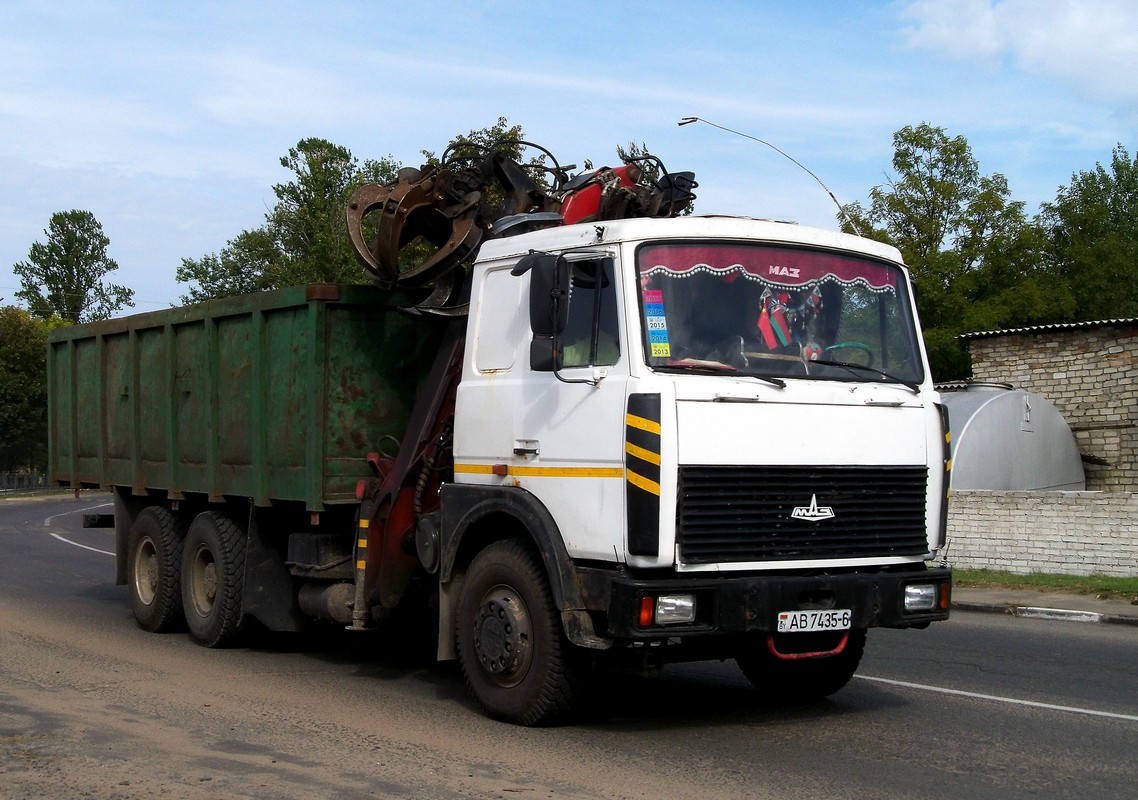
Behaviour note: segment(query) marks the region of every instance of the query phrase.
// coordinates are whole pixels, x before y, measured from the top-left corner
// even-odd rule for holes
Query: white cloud
[[[1120,106],[1119,110],[1132,115],[1138,96],[1138,83],[1133,79],[1138,72],[1138,4],[1125,0],[913,0],[902,7],[901,17],[912,24],[902,32],[907,45],[915,49],[929,50],[959,60],[1007,58],[1028,73],[1062,81],[1079,92]]]
[[[1138,99],[1138,13],[1138,5],[1131,2],[1077,2],[1057,3],[1051,14],[1040,14],[1038,8],[1023,2],[1008,3],[1007,26],[1012,33],[1009,38],[1024,68],[1059,78],[1105,99],[1132,102]],[[1038,19],[1042,24],[1031,24]]]
[[[204,67],[213,75],[207,79],[208,88],[200,90],[202,95],[196,103],[215,118],[215,122],[225,125],[264,124],[268,121],[275,125],[318,119],[346,102],[346,93],[330,76],[315,69],[301,68],[273,62],[258,56],[228,54],[205,59]]]
[[[1006,46],[990,0],[912,0],[901,12],[901,18],[913,21],[913,27],[903,31],[908,45],[916,49],[927,49],[955,58],[991,57],[1000,53]]]

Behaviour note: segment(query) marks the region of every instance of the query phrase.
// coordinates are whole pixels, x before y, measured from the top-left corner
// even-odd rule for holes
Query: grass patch
[[[1020,574],[983,570],[953,569],[953,582],[955,586],[963,588],[1023,589],[1039,591],[1056,591],[1097,596],[1102,599],[1111,598],[1134,600],[1138,599],[1138,577],[1082,576],[1038,573]]]

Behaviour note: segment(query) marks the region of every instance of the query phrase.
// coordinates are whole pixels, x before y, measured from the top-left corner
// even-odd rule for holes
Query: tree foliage
[[[319,138],[303,139],[280,160],[280,165],[292,173],[292,180],[272,186],[276,201],[260,228],[244,231],[226,244],[220,252],[197,259],[184,258],[176,273],[177,280],[191,285],[183,301],[194,302],[246,292],[314,282],[362,283],[367,278],[352,257],[343,214],[349,197],[364,182],[387,183],[394,180],[399,166],[392,158],[365,161],[362,167],[347,149]]]
[[[983,175],[967,141],[961,136],[950,137],[944,129],[925,124],[904,127],[894,135],[893,173],[883,185],[871,189],[868,209],[856,203],[844,209],[864,234],[896,246],[910,268],[934,378],[940,382],[969,376],[968,354],[956,336],[967,331],[1035,324],[1056,320],[1069,313],[1072,301],[1044,262],[1045,237],[1038,222],[1028,219],[1022,202],[1012,200],[1006,178],[1001,174]]]
[[[176,280],[190,284],[188,293],[182,296],[183,302],[197,302],[270,288],[266,276],[280,256],[278,248],[269,231],[265,228],[249,231],[244,231],[229,242],[219,253],[207,255],[199,259],[183,259],[180,267],[176,271]]]
[[[474,129],[465,134],[459,134],[450,140],[442,155],[436,155],[432,150],[420,150],[426,164],[439,165],[445,155],[447,163],[468,164],[477,165],[488,152],[496,146],[501,147],[507,155],[516,160],[523,158],[523,149],[521,145],[515,144],[524,140],[524,131],[521,125],[511,125],[506,117],[499,117],[492,125],[479,129]],[[540,156],[534,156],[530,163],[541,164]]]
[[[0,307],[0,471],[12,471],[26,468],[38,471],[45,467],[47,451],[46,339],[49,330],[65,323],[58,317],[47,320],[39,319],[23,309],[13,306]]]
[[[348,198],[359,185],[371,179],[395,179],[395,169],[368,162],[362,169],[348,149],[320,139],[304,139],[279,162],[294,174],[294,180],[272,186],[278,202],[267,218],[267,226],[282,255],[266,272],[267,281],[275,287],[311,282],[358,283],[364,279],[351,251],[344,216]]]
[[[451,139],[441,156],[429,150],[421,150],[425,165],[446,166],[453,171],[470,170],[476,174],[481,172],[484,159],[493,150],[497,150],[523,167],[528,177],[545,190],[552,187],[554,171],[565,166],[554,162],[539,147],[531,147],[525,144],[525,134],[521,125],[511,125],[506,117],[499,117],[492,125],[457,135]],[[506,211],[507,195],[500,186],[491,183],[482,190],[481,204],[493,214],[518,213],[517,208]]]
[[[1120,144],[1114,148],[1109,168],[1097,163],[1094,169],[1074,174],[1069,186],[1060,187],[1055,202],[1044,205],[1040,215],[1045,229],[1048,261],[1057,280],[1066,285],[1080,319],[1110,319],[1138,315],[1138,156],[1132,159],[1127,149]]]
[[[181,297],[184,302],[196,302],[239,293],[314,282],[365,283],[369,280],[353,257],[345,225],[345,208],[350,195],[363,183],[389,184],[395,181],[401,165],[391,157],[359,163],[348,149],[319,138],[302,139],[279,163],[293,174],[289,181],[273,186],[276,202],[260,228],[242,232],[217,253],[195,259],[185,258],[175,274],[178,281],[189,284],[189,291]],[[479,162],[491,147],[505,142],[507,155],[520,160],[525,148],[519,143],[524,135],[522,128],[501,116],[493,125],[454,137],[444,152],[448,161],[463,166]],[[534,155],[525,163],[533,165],[533,174],[541,176],[544,166],[542,156]],[[424,163],[437,165],[442,157],[423,149]]]
[[[133,291],[123,286],[104,282],[105,275],[119,267],[106,251],[110,242],[101,225],[91,212],[80,210],[53,213],[45,230],[46,242],[32,243],[27,260],[14,265],[13,270],[21,279],[22,289],[15,295],[27,303],[32,314],[42,319],[58,316],[72,323],[103,319],[125,306],[133,306]]]

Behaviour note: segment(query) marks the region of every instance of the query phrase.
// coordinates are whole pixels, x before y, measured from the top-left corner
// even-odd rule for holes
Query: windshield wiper
[[[669,362],[666,366],[658,367],[658,371],[672,371],[714,375],[729,375],[754,378],[780,388],[785,388],[786,384],[782,379],[748,372],[742,372],[735,366],[721,362],[699,359],[685,358]]]
[[[886,371],[865,365],[848,362],[825,359],[813,359],[805,363],[809,366],[814,365],[821,365],[843,367],[855,373],[871,373],[885,379],[905,386],[916,394],[920,393],[919,385],[911,381],[901,378]]]

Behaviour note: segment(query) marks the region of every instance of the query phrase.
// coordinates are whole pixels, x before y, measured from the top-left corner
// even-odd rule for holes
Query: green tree
[[[176,271],[176,280],[190,284],[188,293],[182,296],[183,302],[192,303],[270,288],[267,276],[273,273],[273,264],[281,258],[281,253],[269,230],[263,228],[243,232],[233,239],[217,254],[206,255],[199,259],[184,259]]]
[[[268,283],[275,287],[311,282],[358,283],[365,279],[351,252],[344,216],[347,200],[355,189],[376,173],[388,173],[382,176],[394,178],[394,170],[380,166],[361,166],[347,149],[321,139],[302,139],[279,163],[294,173],[295,179],[272,187],[278,202],[267,218],[267,226],[280,250],[281,258],[271,264],[266,273]]]
[[[479,129],[474,129],[465,134],[459,134],[450,140],[444,153],[448,163],[472,163],[477,165],[491,148],[505,145],[504,150],[511,158],[522,159],[522,146],[507,144],[512,142],[516,143],[524,140],[524,131],[521,125],[511,125],[506,117],[499,117],[492,125]],[[433,151],[420,150],[426,164],[438,165],[442,156],[437,156]],[[542,164],[540,156],[536,156],[531,163]]]
[[[1043,238],[1038,224],[1027,219],[1022,202],[1011,200],[1007,180],[999,173],[984,177],[965,137],[950,137],[944,129],[924,123],[903,128],[894,135],[893,175],[871,190],[868,209],[857,203],[844,208],[862,234],[897,246],[912,273],[916,298],[935,380],[944,381],[967,377],[970,368],[966,350],[955,337],[969,330],[1031,324],[1062,314],[1070,302],[1061,286],[1050,280],[1042,260]]]
[[[425,165],[441,166],[444,158],[447,167],[456,172],[467,169],[479,174],[486,156],[495,148],[524,168],[526,175],[544,191],[548,190],[554,182],[553,171],[562,165],[556,165],[538,148],[530,148],[523,144],[525,134],[521,125],[511,125],[506,117],[499,117],[492,125],[457,135],[451,139],[441,156],[429,150],[421,150]],[[519,206],[516,195],[509,195],[498,185],[492,183],[483,190],[481,202],[492,218],[504,213],[521,213],[530,210]],[[415,250],[409,254],[414,258]]]
[[[46,467],[47,436],[46,341],[48,330],[66,323],[58,317],[48,320],[38,319],[25,310],[14,306],[0,307],[0,471],[11,471],[25,468],[38,471]]]
[[[272,186],[276,201],[261,228],[243,232],[228,242],[220,252],[195,259],[185,258],[176,272],[177,280],[190,286],[182,301],[196,302],[239,293],[314,282],[366,283],[369,279],[353,256],[345,227],[345,209],[349,196],[363,183],[393,184],[401,165],[390,156],[361,163],[346,148],[318,138],[303,139],[280,160],[281,166],[293,173],[289,181]],[[446,153],[448,160],[464,166],[472,160],[480,160],[493,144],[520,141],[524,131],[501,117],[491,126],[452,138]],[[437,164],[440,157],[429,151],[421,151],[427,164]],[[507,146],[507,154],[520,159],[522,145]],[[542,160],[539,155],[530,159],[539,175]]]
[[[186,303],[246,292],[314,282],[363,283],[368,279],[352,257],[343,215],[349,196],[364,182],[388,183],[394,180],[399,166],[391,157],[360,164],[347,149],[319,138],[303,139],[280,160],[281,166],[293,172],[292,180],[272,186],[276,201],[261,228],[243,232],[228,242],[220,252],[197,259],[184,259],[175,274],[178,281],[190,284],[189,292],[181,298]]]
[[[123,307],[133,305],[133,291],[123,286],[104,282],[104,277],[119,266],[106,254],[110,241],[97,219],[88,211],[72,210],[53,214],[45,231],[46,242],[33,242],[27,260],[14,265],[13,270],[21,279],[22,288],[16,295],[27,303],[32,315],[45,319],[57,315],[71,322],[77,322],[104,319]]]
[[[1054,203],[1045,204],[1040,215],[1047,233],[1047,257],[1056,278],[1067,287],[1079,319],[1106,319],[1138,315],[1138,156],[1132,158],[1126,148],[1119,144],[1114,148],[1109,168],[1097,163],[1095,169],[1074,174],[1069,186],[1060,187]]]

